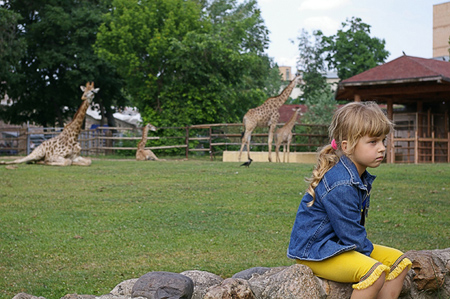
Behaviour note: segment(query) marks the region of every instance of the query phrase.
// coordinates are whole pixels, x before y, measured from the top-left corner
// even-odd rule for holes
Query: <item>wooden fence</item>
[[[393,140],[390,147],[390,154],[388,163],[450,163],[450,132],[443,136],[436,137],[435,132],[431,132],[431,136],[427,137],[419,137],[418,131],[413,131],[413,136],[399,138],[393,137],[395,135],[391,133],[391,140]]]
[[[151,149],[157,155],[185,155],[187,159],[192,154],[209,155],[211,159],[225,150],[239,150],[243,131],[243,125],[239,123],[225,123],[221,124],[214,124],[194,125],[186,127],[160,127],[157,132],[148,132],[147,149]],[[134,156],[137,148],[137,143],[142,139],[142,128],[104,127],[88,130],[83,130],[79,136],[79,141],[82,148],[82,155],[86,156],[107,155],[115,155]],[[27,155],[37,146],[45,140],[58,135],[64,128],[29,128],[0,128],[0,155]],[[318,147],[327,143],[327,125],[313,125],[297,124],[293,129],[293,141],[290,147],[295,151],[315,151]],[[251,145],[252,150],[267,150],[268,129],[257,128],[253,133]]]
[[[146,148],[154,151],[157,156],[184,155],[187,159],[191,155],[209,155],[211,160],[226,150],[235,151],[240,149],[243,128],[242,124],[230,123],[231,124],[214,124],[196,125],[185,127],[159,127],[157,132],[149,132]],[[395,137],[395,132],[390,137],[388,152],[387,163],[450,163],[450,132],[445,136],[436,137],[433,131],[430,137],[420,137],[416,131],[406,137]],[[83,156],[109,155],[134,156],[138,143],[142,136],[142,128],[99,127],[92,130],[83,130],[79,137]],[[0,128],[0,156],[26,155],[42,142],[59,134],[63,128]],[[293,141],[291,145],[291,151],[306,152],[316,151],[318,147],[328,143],[327,130],[327,125],[314,125],[296,124],[293,130]],[[252,134],[251,151],[268,151],[267,143],[268,129],[257,128]]]

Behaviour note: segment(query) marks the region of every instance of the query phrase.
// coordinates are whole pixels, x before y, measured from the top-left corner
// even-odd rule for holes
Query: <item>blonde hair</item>
[[[364,136],[377,137],[384,135],[388,135],[393,128],[393,124],[387,117],[375,102],[352,102],[343,106],[336,111],[328,130],[330,141],[334,139],[338,149],[334,149],[331,144],[324,146],[319,150],[317,163],[312,173],[312,177],[306,180],[310,183],[307,191],[314,199],[307,204],[311,207],[315,200],[315,189],[327,171],[331,169],[339,160],[340,157],[344,154],[341,148],[342,141],[347,141],[347,153],[353,153],[355,147],[359,140]]]

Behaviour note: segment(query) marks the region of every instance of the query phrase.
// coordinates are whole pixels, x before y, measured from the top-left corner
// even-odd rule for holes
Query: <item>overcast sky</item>
[[[261,10],[263,19],[270,32],[269,38],[271,42],[268,51],[269,56],[274,58],[279,66],[287,65],[292,67],[295,72],[298,43],[297,39],[303,28],[310,32],[319,29],[323,31],[326,36],[333,35],[341,28],[341,23],[354,16],[361,18],[363,22],[371,26],[371,36],[386,40],[385,48],[390,52],[387,62],[401,56],[403,50],[407,55],[428,58],[432,58],[433,5],[449,2],[445,0],[258,0],[258,4]]]

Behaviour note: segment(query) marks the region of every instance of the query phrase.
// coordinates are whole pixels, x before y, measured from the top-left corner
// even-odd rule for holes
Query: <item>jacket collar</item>
[[[360,177],[356,167],[354,163],[347,156],[343,155],[342,155],[340,159],[340,161],[347,170],[350,176],[351,176],[351,180],[352,184],[359,186],[359,188],[370,191],[370,187],[375,179],[377,177],[375,176],[370,174],[367,170],[363,173],[361,177]]]

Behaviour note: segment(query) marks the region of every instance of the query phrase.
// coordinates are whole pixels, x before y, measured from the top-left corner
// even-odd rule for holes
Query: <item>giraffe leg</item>
[[[275,146],[276,154],[276,160],[277,162],[281,162],[279,155],[279,149],[280,145],[277,141]]]
[[[244,146],[247,145],[247,149],[248,159],[250,159],[250,146],[251,132],[253,131],[247,130],[246,129],[244,136],[243,136],[240,150],[238,158],[239,161],[241,161],[241,156]]]
[[[289,163],[290,149],[290,144],[291,142],[290,139],[287,143],[287,163]]]
[[[81,166],[90,166],[92,162],[90,158],[86,158],[79,156],[72,160],[72,165]]]
[[[53,157],[49,159],[44,162],[45,165],[56,166],[69,166],[72,164],[72,160],[71,159],[67,159],[63,157],[59,156],[57,157]]]
[[[275,125],[271,125],[269,130],[268,145],[268,158],[269,162],[272,162],[271,156],[272,150],[272,146],[273,136],[276,125],[275,123]]]

